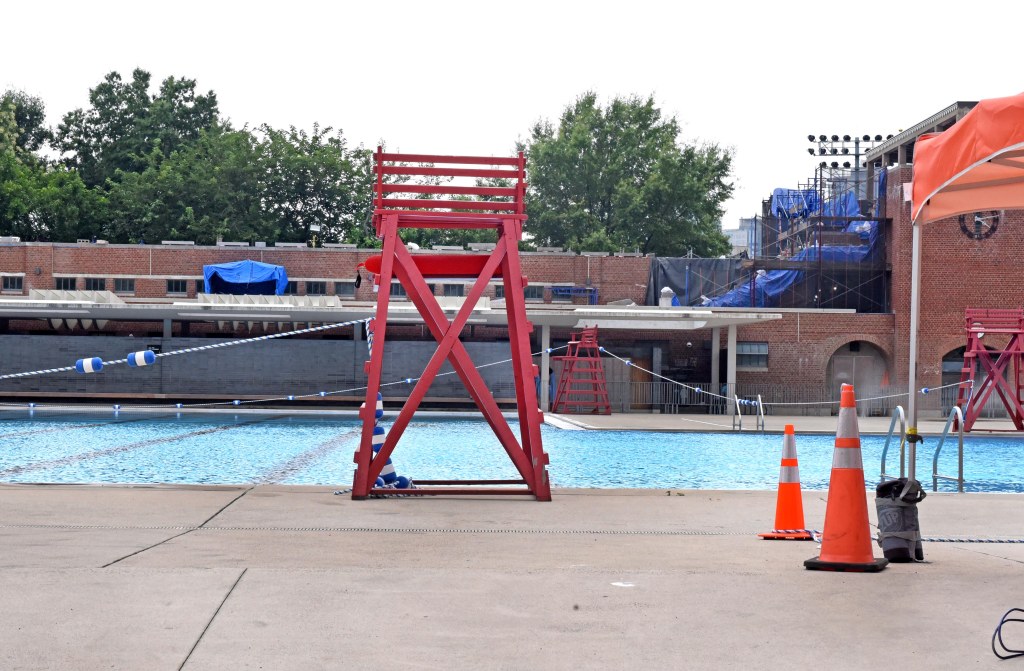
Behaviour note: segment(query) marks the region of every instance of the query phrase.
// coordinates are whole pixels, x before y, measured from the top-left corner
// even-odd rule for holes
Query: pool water
[[[217,484],[270,483],[349,487],[352,480],[353,454],[358,447],[361,425],[355,417],[302,414],[163,413],[62,413],[20,410],[0,412],[0,482],[91,483],[160,483]],[[554,487],[701,489],[776,489],[782,442],[781,434],[593,431],[564,430],[546,425],[542,426],[543,447],[550,456],[549,474]],[[391,457],[398,473],[415,479],[502,479],[519,477],[501,446],[484,421],[428,418],[411,422]],[[1024,440],[1018,437],[970,437],[965,440],[964,467],[967,492],[1024,492]],[[827,490],[834,447],[834,436],[796,436],[802,488],[810,490]],[[884,436],[861,437],[866,481],[870,485],[878,481]],[[931,489],[932,453],[938,440],[930,438],[918,455],[917,477],[927,489]],[[947,440],[939,462],[939,473],[956,475],[956,440]],[[889,447],[887,472],[894,476],[899,470],[898,444]],[[939,482],[939,491],[955,491],[955,483]],[[518,423],[511,421],[512,430],[518,435]],[[388,416],[381,425],[390,428]]]

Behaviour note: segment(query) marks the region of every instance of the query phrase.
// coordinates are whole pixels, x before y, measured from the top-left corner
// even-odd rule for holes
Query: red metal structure
[[[577,333],[572,333],[567,348],[567,355],[552,358],[563,362],[563,367],[552,407],[553,413],[582,414],[611,414],[611,410],[597,336],[597,327],[588,327]]]
[[[999,396],[1017,430],[1024,430],[1024,408],[1021,401],[1024,355],[1024,309],[967,309],[965,315],[965,328],[968,333],[957,403],[964,415],[964,431],[970,431],[993,391]],[[1006,343],[1000,348],[991,348],[994,338],[998,343],[1006,339]],[[983,339],[990,344],[985,346]]]
[[[523,275],[518,250],[525,215],[525,160],[522,152],[511,158],[424,155],[384,153],[379,146],[375,155],[375,205],[373,218],[377,236],[384,241],[378,271],[380,287],[376,311],[374,345],[366,369],[368,376],[361,443],[356,455],[352,499],[366,499],[370,494],[407,495],[455,494],[526,494],[547,502],[551,496],[540,430],[541,418],[534,385],[536,367],[532,361],[529,335],[533,328],[526,317]],[[375,489],[373,485],[445,360],[451,364],[518,471],[520,480],[416,481],[416,489]],[[372,446],[375,404],[385,355],[389,290],[393,277],[400,282],[438,344],[375,457]],[[459,337],[489,280],[500,276],[504,288],[521,442],[515,437]],[[489,254],[412,256],[400,237],[402,228],[487,229],[496,231],[496,246]],[[457,276],[476,278],[457,314],[450,322],[424,278]],[[457,186],[458,179],[475,178],[475,186]],[[429,184],[409,183],[419,177],[437,178]],[[377,260],[369,260],[366,267],[376,267]]]

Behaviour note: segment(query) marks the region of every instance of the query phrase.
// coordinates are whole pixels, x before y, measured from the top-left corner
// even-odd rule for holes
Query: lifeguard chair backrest
[[[496,228],[501,221],[511,219],[525,220],[525,159],[522,151],[515,157],[475,157],[385,153],[379,146],[375,155],[374,221],[378,237],[382,236],[381,221],[384,215],[397,213],[399,228]],[[437,183],[417,184],[414,180],[424,177],[436,178]],[[495,180],[495,183],[483,183],[479,180]]]
[[[968,308],[965,312],[965,328],[968,333],[982,334],[989,333],[1020,334],[1024,329],[1024,310],[1018,309],[982,309]]]

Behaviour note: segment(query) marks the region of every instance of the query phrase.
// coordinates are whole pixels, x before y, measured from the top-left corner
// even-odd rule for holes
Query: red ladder
[[[525,160],[522,152],[512,158],[425,155],[384,153],[380,146],[375,154],[375,206],[373,219],[378,237],[383,240],[382,256],[367,261],[365,266],[380,275],[373,347],[365,367],[368,377],[360,446],[356,454],[352,499],[366,499],[370,494],[405,495],[457,494],[526,494],[547,502],[551,497],[547,466],[548,456],[543,450],[540,430],[541,418],[534,383],[535,370],[530,347],[531,324],[526,317],[524,288],[528,282],[522,272],[518,249],[525,215]],[[445,360],[451,364],[518,471],[520,480],[416,480],[416,489],[375,489],[374,484]],[[376,399],[380,388],[385,351],[390,287],[393,277],[400,282],[438,344],[375,456],[372,444]],[[503,283],[521,440],[517,440],[459,337],[489,281],[497,275]],[[488,229],[496,232],[496,248],[487,255],[412,255],[399,235],[407,228]],[[450,321],[424,278],[428,277],[454,277],[476,278],[457,314]],[[431,184],[413,184],[416,177],[432,177]],[[456,185],[466,178],[476,178],[476,186]]]
[[[611,408],[608,396],[606,381],[597,340],[597,327],[589,327],[578,333],[573,332],[567,347],[567,355],[552,358],[564,362],[552,409],[553,413],[580,414],[611,414]]]
[[[1024,400],[1022,396],[1022,365],[1024,361],[1024,309],[969,309],[965,312],[965,329],[967,333],[967,342],[956,404],[962,409],[964,417],[964,431],[970,431],[994,391],[999,396],[1017,430],[1024,430]],[[1011,385],[1006,374],[1011,366],[1014,372]],[[1005,339],[1007,343],[1000,348],[993,345],[994,340],[998,342]]]

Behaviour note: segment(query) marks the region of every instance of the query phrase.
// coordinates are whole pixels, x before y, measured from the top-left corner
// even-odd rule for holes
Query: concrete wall
[[[159,358],[155,365],[138,368],[123,364],[107,366],[99,373],[81,374],[75,372],[41,375],[0,381],[0,392],[33,393],[181,395],[202,395],[228,399],[257,395],[296,395],[363,387],[367,384],[362,365],[367,358],[366,343],[340,340],[292,340],[263,341],[199,352]],[[231,340],[208,338],[134,338],[110,336],[42,336],[0,335],[0,371],[5,374],[71,366],[80,358],[99,357],[105,360],[123,360],[129,352],[158,347],[163,353]],[[433,343],[389,341],[385,356],[384,383],[419,376],[436,347]],[[511,366],[507,363],[481,369],[481,375],[497,398],[513,397]],[[508,359],[511,354],[507,342],[467,343],[467,349],[477,365]],[[429,396],[469,398],[457,375],[436,378]],[[385,397],[404,398],[412,386],[405,383],[384,388]],[[359,397],[362,391],[350,391],[344,396]],[[446,363],[441,373],[452,369]]]

